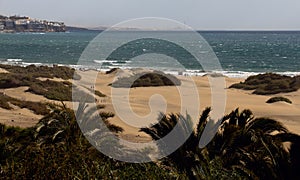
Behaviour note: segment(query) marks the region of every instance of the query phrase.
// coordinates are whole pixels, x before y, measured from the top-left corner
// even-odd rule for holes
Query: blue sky
[[[298,0],[213,0],[85,0],[20,0],[0,0],[0,14],[7,15],[27,15],[31,17],[42,19],[63,21],[68,25],[73,25],[85,27],[110,26],[120,22],[134,18],[149,17],[160,17],[173,19],[179,21],[188,25],[195,29],[206,30],[300,30],[300,1]]]

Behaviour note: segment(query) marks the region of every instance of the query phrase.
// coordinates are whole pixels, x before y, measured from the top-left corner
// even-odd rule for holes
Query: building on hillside
[[[41,22],[36,20],[33,20],[29,22],[27,26],[28,26],[27,30],[30,32],[45,32],[46,30],[46,25]]]
[[[27,28],[28,30],[28,23],[30,22],[29,19],[18,19],[14,21],[15,25],[15,29],[17,32],[21,32],[26,31]]]
[[[5,21],[4,20],[0,20],[0,31],[3,31],[5,27]]]
[[[30,19],[32,18],[25,16],[22,17],[18,16],[12,16],[8,17],[0,15],[0,31],[3,32],[64,32],[66,31],[66,27],[64,23],[62,22],[55,22],[43,20]]]
[[[5,29],[8,30],[13,30],[15,28],[15,24],[13,20],[9,19],[6,19],[8,20],[5,20]]]

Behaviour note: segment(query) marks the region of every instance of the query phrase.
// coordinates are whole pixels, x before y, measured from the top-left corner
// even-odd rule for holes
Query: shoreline
[[[299,75],[300,75],[300,70],[299,72],[293,71],[262,71],[258,72],[254,71],[246,71],[232,70],[234,71],[223,70],[207,71],[191,69],[180,70],[166,69],[157,69],[167,74],[183,76],[196,76],[217,75],[221,75],[225,77],[231,78],[244,79],[248,78],[250,76],[267,73],[273,73],[281,75],[284,75],[292,77]],[[39,66],[46,66],[50,67],[57,66],[63,66],[71,68],[82,71],[87,71],[91,70],[104,73],[112,69],[117,68],[125,70],[136,69],[143,68],[141,67],[124,67],[126,66],[118,67],[113,66],[105,67],[101,68],[101,64],[99,63],[95,63],[100,67],[96,67],[92,65],[86,65],[70,64],[48,63],[32,63],[24,62],[23,59],[10,59],[2,60],[0,58],[0,64],[3,65],[19,66],[24,67],[32,65]],[[150,68],[148,69],[156,70],[158,70],[154,68]]]

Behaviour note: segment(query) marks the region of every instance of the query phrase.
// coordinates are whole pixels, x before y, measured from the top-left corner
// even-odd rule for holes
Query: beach
[[[186,73],[179,75],[167,75],[163,72],[140,68],[124,69],[115,69],[108,72],[89,70],[71,69],[59,66],[33,66],[23,67],[2,65],[3,71],[1,79],[0,106],[0,127],[3,133],[2,147],[14,154],[6,156],[21,159],[13,162],[23,162],[24,157],[29,162],[39,164],[30,164],[29,169],[36,166],[43,171],[50,166],[51,170],[57,168],[52,163],[64,165],[63,171],[70,167],[69,162],[75,162],[72,167],[81,166],[84,170],[92,164],[100,162],[106,165],[109,160],[112,165],[120,163],[125,160],[124,166],[152,161],[153,165],[162,171],[173,169],[173,165],[160,165],[166,158],[160,159],[160,155],[165,149],[158,149],[164,146],[164,137],[168,137],[170,130],[180,124],[179,134],[171,135],[171,144],[184,143],[178,150],[171,149],[179,163],[186,162],[188,168],[192,161],[199,161],[193,157],[186,161],[186,157],[199,152],[199,160],[205,162],[209,155],[204,153],[214,153],[219,151],[227,156],[231,149],[239,151],[239,147],[249,147],[248,153],[261,155],[263,162],[271,157],[277,157],[270,154],[270,148],[281,138],[289,138],[288,140],[282,139],[276,147],[280,147],[279,153],[289,153],[289,157],[285,158],[284,162],[298,155],[297,144],[300,132],[299,112],[300,104],[299,99],[300,91],[270,95],[255,95],[253,91],[229,88],[233,84],[247,81],[252,78],[230,78],[216,73],[203,76],[198,75],[190,76]],[[223,121],[215,134],[205,134],[206,129],[213,133],[209,127],[211,120],[215,122],[232,111],[239,107],[240,114],[232,113],[228,116],[230,121]],[[194,123],[194,128],[189,139],[183,140],[186,131],[190,124],[185,124],[181,116],[185,117],[189,115]],[[121,84],[141,73],[143,74],[133,84],[138,85],[144,85],[150,82],[150,86],[141,87]],[[271,97],[287,97],[293,104],[284,102],[266,103]],[[204,115],[199,126],[195,126],[206,107],[213,107],[208,117]],[[155,86],[167,83],[166,76],[174,80],[178,86]],[[207,138],[210,143],[206,144],[201,147],[202,137]],[[284,85],[287,81],[271,79],[271,84],[280,82]],[[219,144],[229,144],[227,150],[220,149]],[[252,113],[243,109],[251,109],[255,118],[266,117],[261,119],[251,119]],[[158,119],[160,113],[168,115],[163,119]],[[94,172],[98,172],[101,165],[96,164]],[[297,167],[297,161],[293,161],[290,166]],[[237,155],[240,161],[241,156],[234,152],[229,157]],[[88,158],[88,164],[84,161],[77,158]],[[45,159],[37,161],[32,159],[41,157]],[[82,99],[86,100],[85,104],[79,104]],[[155,72],[162,76],[154,76]],[[222,112],[216,116],[215,112]],[[169,116],[172,112],[176,116]],[[105,125],[109,129],[102,129]],[[95,116],[98,112],[101,117]],[[217,172],[226,172],[221,169]],[[257,147],[255,151],[250,148]],[[82,166],[79,162],[85,162]],[[277,75],[283,78],[288,77]]]
[[[253,91],[248,91],[236,89],[226,88],[227,98],[226,102],[225,115],[238,108],[241,110],[250,109],[256,117],[267,117],[276,119],[285,125],[291,132],[300,134],[300,110],[299,112],[300,104],[300,91],[288,93],[284,93],[275,95],[259,95],[251,94]],[[145,116],[150,113],[150,109],[148,105],[149,99],[152,95],[158,94],[163,96],[167,102],[167,108],[166,113],[179,113],[181,107],[180,96],[176,87],[141,87],[139,88],[134,88],[130,90],[130,104],[133,111],[140,116]],[[209,82],[208,77],[198,76],[193,76],[192,78],[197,86],[200,102],[200,113],[207,107],[212,107],[211,100],[211,88]],[[138,138],[144,137],[144,134],[140,132],[138,128],[133,128],[122,121],[119,117],[115,116],[111,121],[111,122],[124,128],[123,137],[132,137],[136,136]],[[114,76],[110,75],[100,74],[97,79],[95,88],[107,95],[110,96],[112,87],[106,86],[113,81]],[[290,104],[283,102],[279,102],[271,104],[267,104],[266,101],[271,98],[278,95],[288,97],[294,104]],[[225,78],[227,87],[235,83],[238,83],[245,80],[240,78]],[[107,110],[114,112],[114,108],[111,102],[107,102]],[[176,76],[183,81],[187,77],[181,76]],[[153,123],[157,123],[156,119],[153,119]],[[135,120],[139,122],[139,119]]]
[[[0,179],[190,179],[300,179],[300,37],[299,8],[300,2],[284,1],[221,2],[201,1],[156,1],[79,1],[70,3],[66,1],[14,1],[2,0],[0,5]]]
[[[117,95],[112,95],[112,87],[108,85],[113,82],[116,74],[106,74],[102,72],[98,72],[95,84],[95,89],[101,92],[108,97],[98,98],[97,104],[102,104],[106,106],[103,111],[112,112],[116,115],[108,121],[114,124],[121,127],[125,130],[119,134],[124,139],[135,142],[146,141],[150,140],[149,136],[139,131],[139,127],[145,127],[157,123],[157,118],[160,111],[167,114],[174,113],[180,113],[182,100],[180,96],[179,87],[173,86],[149,87],[143,87],[131,88],[129,91],[129,97],[130,107],[137,116],[129,120],[134,124],[139,124],[135,127],[126,123],[129,119],[123,116],[124,112],[116,112],[116,107],[112,102],[112,98],[120,99],[125,98]],[[256,117],[266,117],[275,119],[282,123],[293,133],[300,134],[300,91],[288,93],[283,93],[275,95],[256,95],[249,91],[227,88],[231,85],[246,80],[243,78],[231,78],[225,77],[226,85],[226,103],[224,116],[237,108],[241,110],[246,109],[250,109]],[[35,125],[42,116],[34,114],[33,112],[25,108],[21,108],[14,106],[13,110],[8,110],[0,108],[1,115],[0,122],[11,126],[30,127]],[[208,76],[192,76],[191,78],[177,75],[181,82],[189,81],[193,81],[197,88],[200,105],[199,112],[199,117],[204,109],[212,106],[212,94]],[[22,100],[27,100],[39,102],[48,102],[61,103],[57,101],[50,100],[42,96],[27,92],[28,87],[21,87],[17,88],[11,88],[1,90],[8,96]],[[154,96],[163,97],[166,105],[166,110],[157,108],[152,104],[152,116],[145,121],[145,117],[151,112],[149,101]],[[265,103],[269,98],[280,95],[288,98],[294,103],[290,104],[283,102],[279,102],[271,104]],[[90,72],[95,73],[95,71],[80,71],[80,75],[87,78]],[[72,103],[66,101],[67,106],[72,108]],[[180,87],[187,86],[185,82]],[[47,80],[47,78],[40,78],[40,80]],[[51,79],[57,81],[61,81],[61,79]],[[127,108],[120,108],[122,110]]]

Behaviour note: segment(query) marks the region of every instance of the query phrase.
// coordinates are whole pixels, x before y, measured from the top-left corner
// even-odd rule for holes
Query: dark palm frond
[[[244,126],[248,123],[247,122],[251,121],[254,117],[252,111],[248,109],[244,110],[240,113],[240,114],[238,118],[238,125],[241,127],[246,127]]]
[[[229,115],[229,124],[232,125],[237,125],[239,114],[239,108],[235,109],[237,110],[232,111]]]
[[[199,120],[198,125],[201,125],[206,123],[208,118],[211,111],[211,107],[207,107],[202,113]],[[198,128],[197,130],[199,130]]]
[[[211,113],[211,108],[209,107],[205,109],[202,113],[200,117],[199,121],[197,125],[197,131],[194,133],[198,134],[196,136],[199,142],[201,137],[201,136],[206,125],[208,121],[209,115],[210,111]]]
[[[243,127],[249,121],[254,118],[252,111],[248,109],[246,109],[241,112],[239,112],[239,108],[236,109],[227,115],[224,116],[222,120],[222,125],[225,121],[229,120],[228,124],[229,123],[231,125],[237,125]]]
[[[197,124],[196,129],[193,129],[190,117],[172,114],[168,116],[160,114],[160,122],[148,128],[140,129],[151,136],[154,140],[158,140],[165,136],[173,130],[176,125],[179,125],[178,133],[174,138],[179,140],[183,137],[188,135],[190,130],[192,133],[181,147],[167,157],[164,162],[166,162],[170,165],[174,165],[181,172],[185,172],[189,178],[209,179],[235,177],[242,179],[246,178],[251,179],[289,179],[300,176],[295,167],[300,167],[300,158],[299,154],[300,148],[300,137],[291,133],[279,122],[275,120],[267,118],[255,118],[250,110],[246,110],[240,111],[236,109],[222,118],[222,122],[220,126],[217,125],[209,118],[210,108],[206,108],[201,115]],[[218,130],[211,142],[205,147],[199,149],[199,138],[210,133],[203,131],[205,127],[212,131]],[[288,150],[284,147],[284,142],[290,142],[291,144]]]
[[[260,130],[261,131],[266,134],[269,134],[275,131],[287,133],[288,131],[281,123],[275,120],[268,118],[257,118],[252,120],[246,125],[246,129],[248,130],[252,129],[256,131]]]
[[[153,124],[149,127],[145,127],[140,129],[141,132],[144,132],[149,135],[155,140],[158,140],[162,138],[172,131],[174,127],[175,127],[179,120],[178,115],[172,114],[168,115],[170,116],[168,117],[162,113],[160,113],[158,117],[159,122],[157,124]]]

